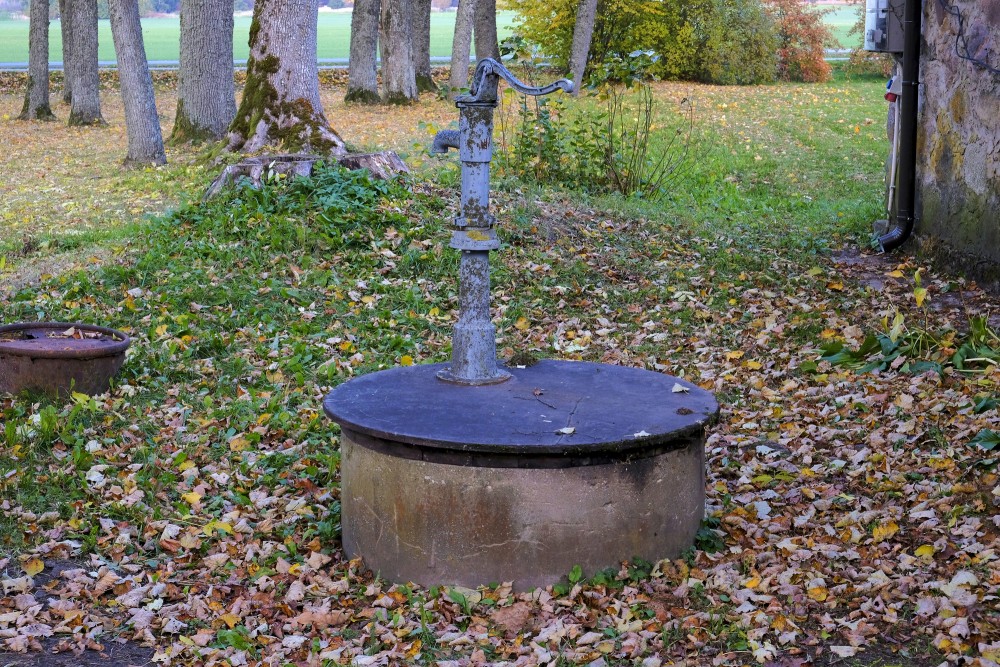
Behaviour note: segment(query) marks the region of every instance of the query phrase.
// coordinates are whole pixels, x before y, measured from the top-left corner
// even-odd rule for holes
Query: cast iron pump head
[[[493,114],[498,102],[498,85],[501,77],[513,88],[524,95],[541,96],[560,90],[570,92],[574,89],[571,80],[561,79],[544,87],[531,87],[518,80],[507,68],[494,59],[484,59],[478,63],[468,94],[456,98],[456,105],[460,111],[460,129],[440,131],[436,136],[431,151],[444,154],[449,147],[459,149],[461,164],[461,212],[455,220],[450,246],[462,251],[459,278],[460,316],[453,333],[451,365],[437,374],[441,379],[461,384],[478,385],[499,383],[511,376],[497,366],[495,332],[489,313],[490,298],[489,251],[500,247],[494,228],[495,219],[489,212],[489,166],[492,155]]]

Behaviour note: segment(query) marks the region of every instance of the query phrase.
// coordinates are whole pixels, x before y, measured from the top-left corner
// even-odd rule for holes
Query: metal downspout
[[[902,93],[900,103],[900,122],[899,171],[896,211],[896,221],[894,227],[878,239],[881,250],[887,252],[894,250],[907,240],[912,232],[915,219],[916,171],[916,159],[919,71],[922,0],[906,0],[904,7],[903,25],[904,31],[902,66]]]

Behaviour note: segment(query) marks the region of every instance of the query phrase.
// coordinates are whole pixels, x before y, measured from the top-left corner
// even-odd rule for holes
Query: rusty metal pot
[[[0,393],[18,393],[28,390],[53,395],[68,396],[72,391],[90,395],[99,394],[108,390],[110,380],[122,366],[131,339],[125,334],[110,328],[78,323],[47,322],[43,323],[19,323],[0,326]]]

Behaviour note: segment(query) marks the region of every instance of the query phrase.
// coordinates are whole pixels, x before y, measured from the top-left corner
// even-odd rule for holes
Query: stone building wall
[[[1000,287],[1000,75],[981,68],[955,54],[959,27],[958,21],[945,7],[958,9],[964,19],[964,33],[969,54],[1000,69],[1000,0],[924,0],[922,54],[920,66],[921,94],[917,154],[917,219],[915,234],[920,251],[934,256],[985,285]]]

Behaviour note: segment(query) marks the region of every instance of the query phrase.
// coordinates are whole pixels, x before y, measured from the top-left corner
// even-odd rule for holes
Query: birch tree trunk
[[[153,85],[144,48],[139,12],[138,0],[109,0],[109,13],[118,66],[118,72],[124,109],[128,141],[127,152],[124,162],[126,166],[158,165],[167,163],[155,101]]]
[[[72,92],[71,109],[68,124],[72,126],[81,126],[105,124],[100,110],[98,56],[98,17],[96,0],[66,0],[69,17],[72,43],[69,75]]]
[[[459,0],[456,16],[455,30],[453,38],[449,85],[451,90],[455,91],[465,88],[468,84],[470,64],[469,56],[471,49],[473,22],[476,0]]]
[[[377,53],[380,10],[380,0],[356,0],[352,14],[349,62],[349,78],[345,101],[366,104],[379,104],[381,100],[378,93],[377,70]]]
[[[50,107],[48,58],[49,12],[48,0],[32,0],[30,7],[29,42],[29,65],[27,87],[22,111],[18,118],[22,120],[55,120]]]
[[[60,23],[60,29],[62,41],[63,82],[62,99],[65,104],[71,104],[72,95],[70,71],[72,40],[71,22],[69,19],[69,0],[58,0]]]
[[[259,151],[266,146],[273,145],[287,152],[307,152],[339,155],[345,152],[344,142],[327,121],[320,101],[317,61],[317,5],[315,0],[256,0],[250,31],[250,54],[247,65],[247,78],[238,110],[229,132],[228,149],[250,153]]]
[[[410,104],[418,98],[413,59],[412,37],[413,29],[412,23],[413,5],[412,0],[381,0],[380,40],[382,57],[383,102],[390,104]]]
[[[476,0],[474,15],[474,29],[476,61],[488,58],[500,59],[500,55],[498,43],[496,20],[496,0]]]
[[[597,0],[579,0],[576,21],[574,29],[570,60],[570,70],[572,74],[574,86],[573,95],[579,95],[587,62],[595,24],[597,5]]]
[[[431,0],[413,0],[413,36],[412,40],[416,87],[419,92],[437,92],[437,87],[433,80],[431,73],[430,46],[430,30],[432,5]]]
[[[233,58],[233,5],[231,0],[180,0],[180,59],[177,109],[170,141],[176,143],[209,141],[223,138],[236,113]]]

